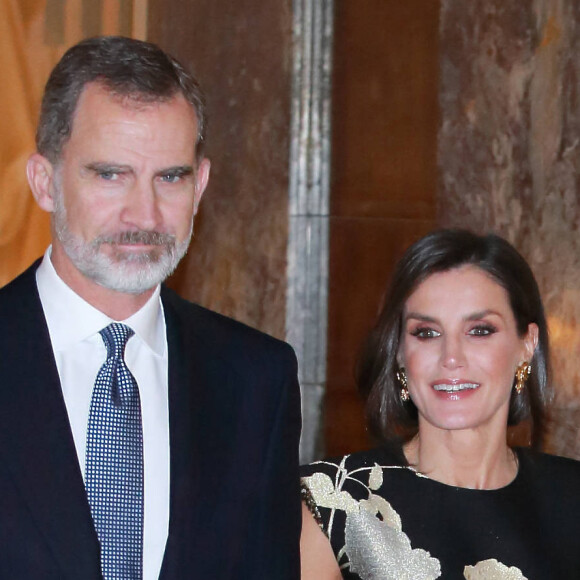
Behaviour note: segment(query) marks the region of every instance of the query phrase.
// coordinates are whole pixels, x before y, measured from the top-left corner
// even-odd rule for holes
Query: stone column
[[[296,350],[300,367],[299,376],[302,390],[303,432],[301,443],[301,459],[305,462],[314,459],[322,450],[321,431],[322,403],[326,382],[328,274],[329,197],[330,151],[331,58],[333,23],[333,0],[294,0],[294,38],[290,174],[290,191],[286,328],[287,338]]]

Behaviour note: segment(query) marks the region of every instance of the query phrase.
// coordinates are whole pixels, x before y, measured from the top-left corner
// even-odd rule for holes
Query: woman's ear
[[[539,336],[539,329],[536,323],[530,323],[525,337],[524,338],[525,360],[529,362],[532,358],[538,344]]]
[[[48,212],[54,212],[53,188],[52,185],[54,177],[54,167],[50,161],[39,153],[35,153],[29,158],[26,169],[29,186],[36,201],[40,208]]]

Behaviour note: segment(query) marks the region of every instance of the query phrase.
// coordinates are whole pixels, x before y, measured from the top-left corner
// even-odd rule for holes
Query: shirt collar
[[[70,288],[58,275],[51,261],[51,246],[49,246],[36,273],[36,280],[54,351],[64,350],[76,343],[91,337],[110,324],[113,320],[87,302]],[[162,357],[166,356],[165,324],[160,298],[160,288],[158,285],[153,294],[142,308],[122,322],[134,330],[135,334],[148,345],[155,354]]]

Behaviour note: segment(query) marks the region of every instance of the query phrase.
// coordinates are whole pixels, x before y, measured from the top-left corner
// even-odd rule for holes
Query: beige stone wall
[[[4,81],[0,93],[0,109],[2,113],[2,128],[0,132],[0,287],[22,271],[43,253],[50,241],[49,216],[37,207],[29,191],[25,173],[26,161],[35,148],[34,137],[42,92],[50,71],[67,48],[85,37],[97,34],[122,34],[144,37],[146,32],[147,0],[0,0],[0,72]]]

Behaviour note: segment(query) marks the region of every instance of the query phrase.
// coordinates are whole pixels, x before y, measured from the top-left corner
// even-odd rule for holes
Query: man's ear
[[[54,167],[50,161],[39,153],[34,153],[29,159],[27,163],[27,176],[29,185],[33,195],[38,205],[45,211],[50,212],[54,212],[54,201],[52,195],[53,190],[52,185],[54,177]]]
[[[211,163],[208,158],[203,158],[199,164],[196,171],[195,181],[194,204],[194,215],[197,213],[200,201],[208,183]]]

